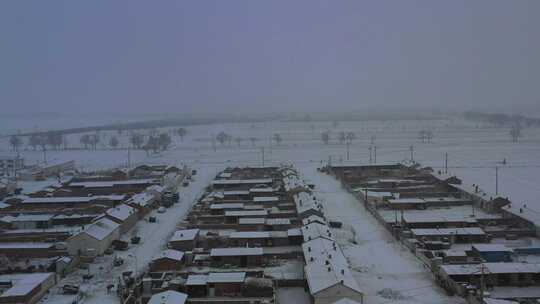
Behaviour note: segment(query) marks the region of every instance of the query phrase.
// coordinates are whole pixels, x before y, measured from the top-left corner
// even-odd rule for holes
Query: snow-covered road
[[[463,299],[456,297],[449,297],[435,283],[429,270],[409,251],[399,245],[390,234],[363,206],[357,199],[346,191],[337,180],[331,176],[317,172],[315,167],[311,166],[299,167],[304,176],[308,176],[316,185],[315,194],[323,200],[326,216],[331,219],[336,219],[343,222],[345,229],[354,228],[356,244],[351,243],[346,240],[340,240],[345,254],[348,258],[354,274],[359,284],[366,294],[365,302],[371,304],[394,303],[404,304],[423,303],[464,303]]]
[[[88,271],[82,270],[72,273],[59,282],[58,286],[52,290],[40,303],[61,304],[70,304],[75,300],[75,296],[63,295],[60,287],[66,284],[77,284],[84,290],[85,298],[79,303],[90,304],[109,304],[120,303],[115,292],[107,293],[107,285],[114,283],[122,272],[135,269],[140,272],[148,266],[149,262],[165,248],[170,236],[174,233],[177,223],[183,219],[203,192],[205,188],[221,168],[214,166],[206,166],[198,169],[198,173],[188,187],[180,189],[180,202],[167,209],[166,213],[160,214],[155,211],[141,220],[128,232],[121,237],[127,241],[134,232],[142,238],[141,243],[137,245],[131,245],[127,251],[115,251],[114,255],[99,257],[90,267],[89,271],[95,277],[88,282],[83,283],[81,276]],[[112,267],[114,256],[124,259],[124,265],[117,267]],[[150,216],[157,216],[158,223],[150,223],[146,220]]]

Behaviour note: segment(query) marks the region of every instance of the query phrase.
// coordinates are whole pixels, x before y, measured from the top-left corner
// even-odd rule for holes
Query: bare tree
[[[280,145],[283,139],[282,138],[280,134],[279,133],[275,133],[273,136],[273,138],[277,145]]]
[[[140,149],[144,142],[144,136],[141,134],[136,132],[132,132],[129,139],[132,146],[138,149]]]
[[[182,142],[183,142],[184,137],[187,133],[187,130],[184,128],[179,128],[178,130],[177,128],[177,133],[179,137],[180,137]]]
[[[352,145],[352,142],[355,138],[356,140],[356,134],[353,132],[348,132],[346,135],[346,139],[350,145],[351,143]]]
[[[370,144],[373,145],[374,145],[376,140],[376,136],[374,135],[372,135],[370,139]]]
[[[10,145],[11,145],[13,150],[17,152],[18,152],[21,145],[22,145],[22,141],[20,137],[16,135],[12,135],[9,140]]]
[[[90,136],[89,134],[85,134],[80,137],[80,143],[84,145],[84,149],[88,149],[88,147],[90,144]]]
[[[119,143],[119,142],[116,136],[112,136],[110,139],[109,144],[111,148],[116,149],[118,147]]]
[[[157,143],[159,147],[163,150],[167,150],[170,146],[172,142],[171,138],[168,133],[160,133],[157,139]]]
[[[340,144],[344,144],[346,139],[346,133],[343,131],[341,131],[338,136],[338,139]]]
[[[216,136],[216,140],[222,145],[224,145],[227,140],[228,140],[229,136],[228,134],[222,131],[223,132],[221,132]]]
[[[510,131],[510,135],[512,139],[512,142],[517,143],[519,139],[521,136],[521,129],[522,129],[520,124],[518,123],[517,123],[513,125]]]
[[[330,132],[328,131],[326,131],[321,133],[321,138],[324,144],[327,145],[328,145],[328,144],[330,140]]]
[[[35,150],[36,150],[39,145],[40,147],[41,140],[42,140],[41,136],[35,135],[36,134],[32,135],[28,138],[28,145],[32,147],[34,151]]]

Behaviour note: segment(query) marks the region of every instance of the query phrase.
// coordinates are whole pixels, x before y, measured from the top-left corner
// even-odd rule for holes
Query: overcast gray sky
[[[2,111],[13,112],[185,112],[284,111],[305,109],[322,110],[330,109],[343,110],[379,107],[398,109],[414,107],[492,110],[512,106],[513,110],[538,109],[540,104],[540,1],[509,0],[443,1],[296,1],[292,0],[276,1],[84,1],[2,0],[0,4],[0,96]]]

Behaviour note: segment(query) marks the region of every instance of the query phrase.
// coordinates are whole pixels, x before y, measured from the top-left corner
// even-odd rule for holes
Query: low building
[[[186,230],[179,230],[174,233],[169,242],[169,247],[176,250],[186,251],[190,251],[196,247],[199,236],[200,229],[188,229]]]
[[[67,242],[68,251],[70,255],[85,255],[94,256],[103,254],[108,247],[112,244],[113,240],[119,239],[120,235],[120,225],[117,223],[107,218],[102,218],[91,224],[85,229],[69,238]]]
[[[479,242],[477,243],[487,242],[488,238],[487,234],[479,227],[466,227],[464,228],[445,228],[437,229],[433,228],[421,229],[411,229],[412,236],[418,240],[437,241],[442,241],[447,239],[449,243],[472,243]]]
[[[13,228],[18,229],[45,229],[53,227],[53,223],[52,219],[54,215],[52,214],[22,214],[18,216],[11,219],[11,224]]]
[[[51,288],[56,284],[55,275],[54,273],[32,273],[30,274],[14,274],[0,275],[0,289],[4,289],[0,291],[0,303],[11,304],[33,304],[38,302],[45,294]]]
[[[185,304],[187,300],[188,296],[188,295],[185,294],[180,292],[169,290],[162,292],[153,295],[147,303],[148,304]]]
[[[513,250],[501,244],[473,244],[471,250],[474,255],[482,259],[486,262],[511,262],[511,257]]]
[[[169,249],[163,251],[159,256],[152,260],[150,267],[150,271],[176,271],[181,270],[184,265],[184,253],[181,251]]]
[[[246,272],[235,272],[219,273],[213,272],[215,273],[209,273],[207,280],[207,283],[210,296],[221,297],[231,297],[240,296],[242,292],[242,287],[244,283],[246,276]]]
[[[122,234],[126,232],[132,228],[136,224],[138,220],[138,213],[136,209],[132,207],[125,204],[121,204],[109,209],[105,213],[106,217],[119,224],[120,224],[120,233]]]
[[[261,266],[263,261],[263,249],[260,247],[255,248],[243,247],[233,247],[229,248],[216,248],[212,249],[210,254],[213,266],[232,265],[239,267],[244,267]]]

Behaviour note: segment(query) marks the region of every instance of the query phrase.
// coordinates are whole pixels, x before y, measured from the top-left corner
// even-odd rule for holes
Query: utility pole
[[[349,161],[350,158],[349,155],[350,157],[349,152],[350,145],[349,141],[347,141],[346,146],[347,151],[346,156],[347,161]]]
[[[413,162],[414,162],[414,147],[412,144],[410,147],[410,161]]]
[[[481,269],[480,286],[480,300],[483,301],[484,297],[484,264],[480,264]]]
[[[128,175],[131,168],[131,163],[130,148],[129,143],[128,145],[127,154],[127,158],[128,164],[127,162],[128,170]]]
[[[264,168],[265,164],[265,150],[263,146],[262,148],[262,165]]]
[[[495,194],[498,195],[498,166],[496,166],[495,169]]]
[[[369,162],[371,165],[372,161],[372,146],[370,146],[369,149]]]
[[[448,171],[448,154],[446,151],[445,156],[445,172],[447,175]]]
[[[378,147],[374,146],[374,163],[377,163],[377,148]]]

